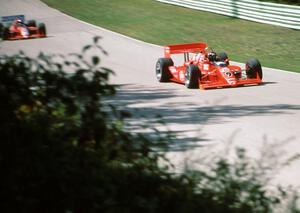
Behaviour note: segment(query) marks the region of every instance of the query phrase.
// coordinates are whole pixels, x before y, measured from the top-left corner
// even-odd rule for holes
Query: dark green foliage
[[[241,149],[237,149],[235,154],[236,158],[233,162],[229,163],[229,160],[222,157],[219,157],[213,162],[209,172],[193,171],[190,173],[194,176],[194,180],[197,179],[198,185],[197,189],[199,194],[201,194],[202,206],[200,207],[208,210],[205,212],[241,212],[245,213],[258,212],[273,212],[273,207],[280,202],[280,200],[283,196],[283,194],[277,194],[277,196],[269,195],[263,182],[261,175],[258,175],[258,167],[253,164],[250,160],[246,158],[245,150]]]
[[[81,54],[74,54],[68,57],[62,57],[40,55],[37,60],[30,59],[23,54],[12,56],[2,56],[0,60],[0,95],[1,99],[0,120],[1,149],[0,154],[0,212],[7,212],[152,212],[165,211],[169,209],[178,210],[183,207],[181,201],[191,192],[190,181],[177,177],[172,176],[166,169],[158,166],[158,160],[161,154],[153,152],[164,144],[161,137],[157,137],[157,141],[152,141],[141,135],[133,135],[124,131],[122,127],[122,120],[115,118],[106,111],[108,107],[102,105],[102,98],[114,94],[115,88],[107,82],[112,71],[100,66],[100,59],[97,54],[107,54],[98,44],[98,38],[94,38],[94,44],[85,46]],[[122,117],[127,112],[119,112],[113,109],[115,117]],[[86,57],[94,51],[96,55]]]
[[[258,1],[271,2],[276,3],[287,4],[296,5],[300,5],[300,1],[298,0],[260,0]]]
[[[100,59],[97,55],[106,53],[98,44],[98,38],[94,38],[94,44],[85,46],[81,54],[74,54],[68,57],[46,56],[42,54],[35,60],[27,57],[23,54],[12,56],[0,56],[0,133],[1,137],[0,162],[0,212],[193,212],[271,212],[272,205],[280,201],[274,196],[268,197],[263,185],[256,179],[243,154],[239,153],[240,164],[233,168],[224,158],[218,160],[210,172],[192,171],[182,174],[172,174],[167,167],[160,166],[158,160],[165,158],[161,152],[167,139],[158,133],[156,139],[149,139],[144,135],[127,133],[123,128],[123,117],[130,116],[125,112],[120,112],[103,104],[102,98],[114,95],[115,88],[107,82],[112,71],[100,65]],[[97,53],[91,55],[91,50]]]

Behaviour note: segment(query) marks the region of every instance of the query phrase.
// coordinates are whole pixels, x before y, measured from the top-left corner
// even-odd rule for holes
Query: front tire
[[[156,76],[159,82],[168,82],[170,80],[171,76],[171,74],[169,70],[169,67],[174,65],[174,63],[172,59],[170,58],[159,58],[156,64]]]
[[[248,61],[247,60],[245,67],[246,65],[246,73],[248,78],[256,78],[257,76],[257,74],[260,79],[264,78],[263,77],[262,68],[260,63],[258,59],[252,59]]]
[[[30,20],[27,22],[27,26],[30,27],[36,27],[37,25],[36,26],[36,21],[34,20]]]
[[[192,65],[192,64],[186,67],[185,78],[185,86],[190,89],[200,88],[199,87],[199,81],[201,77],[201,73],[198,66]]]

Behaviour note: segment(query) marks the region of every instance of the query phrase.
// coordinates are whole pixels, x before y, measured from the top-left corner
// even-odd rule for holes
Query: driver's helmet
[[[22,23],[23,23],[21,19],[17,18],[15,21],[15,24],[18,26],[22,25]]]
[[[214,52],[209,52],[207,57],[210,62],[213,62],[217,60],[217,54]]]
[[[22,23],[22,20],[19,18],[17,18],[16,21],[16,23]]]

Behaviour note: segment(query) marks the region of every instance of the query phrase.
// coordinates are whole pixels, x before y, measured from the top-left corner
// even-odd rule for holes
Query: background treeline
[[[287,4],[296,5],[300,5],[300,1],[298,0],[260,0],[258,1],[271,2],[276,3]]]

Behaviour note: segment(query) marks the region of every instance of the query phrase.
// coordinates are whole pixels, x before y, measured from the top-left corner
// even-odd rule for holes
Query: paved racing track
[[[170,83],[161,84],[157,82],[154,73],[154,68],[157,58],[162,56],[162,48],[157,46],[134,40],[112,32],[81,22],[49,7],[37,0],[0,0],[0,16],[8,15],[25,14],[27,19],[35,19],[46,24],[48,32],[48,38],[17,41],[6,41],[0,43],[0,54],[11,54],[22,50],[30,56],[35,56],[41,51],[48,53],[71,53],[80,51],[83,46],[91,42],[91,38],[97,35],[103,37],[101,44],[109,53],[108,57],[101,57],[105,65],[113,69],[117,73],[112,82],[122,85],[114,102],[122,108],[133,111],[136,116],[132,123],[132,128],[136,128],[141,122],[154,122],[156,113],[162,115],[170,130],[174,131],[178,137],[174,142],[169,156],[179,168],[184,159],[195,160],[205,151],[203,145],[213,147],[218,150],[216,145],[223,144],[231,139],[240,146],[251,148],[249,153],[256,155],[265,142],[274,143],[283,142],[279,151],[285,151],[280,157],[287,157],[300,151],[300,75],[293,73],[264,68],[264,85],[229,89],[204,90],[188,90],[182,85]],[[286,169],[283,169],[278,177],[280,181],[296,184],[300,177],[300,167],[298,161]]]

